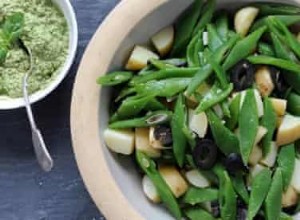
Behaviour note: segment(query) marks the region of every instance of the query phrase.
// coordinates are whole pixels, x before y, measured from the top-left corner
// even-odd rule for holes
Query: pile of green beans
[[[245,37],[235,30],[232,11],[217,11],[216,0],[194,0],[193,4],[186,10],[175,24],[175,38],[171,49],[166,57],[159,59],[149,59],[146,67],[139,71],[114,71],[96,80],[99,85],[113,87],[113,96],[111,102],[111,113],[108,129],[133,131],[139,128],[155,129],[162,126],[168,127],[172,141],[171,145],[161,149],[158,157],[153,157],[140,149],[135,149],[135,159],[142,172],[153,182],[161,201],[176,219],[207,220],[221,219],[226,220],[251,220],[256,218],[271,220],[291,219],[300,209],[300,200],[286,207],[282,205],[282,201],[288,190],[294,187],[292,181],[299,154],[297,150],[299,144],[298,140],[276,147],[274,163],[269,166],[270,155],[274,153],[274,146],[280,127],[280,121],[287,115],[294,117],[300,116],[300,43],[292,26],[300,22],[300,7],[274,3],[255,3],[248,6],[256,8],[258,12]],[[188,171],[197,169],[207,180],[210,186],[199,187],[184,178],[188,185],[187,190],[178,198],[165,178],[159,171],[159,167],[168,164],[174,167],[183,175]],[[260,91],[256,72],[263,67],[267,67],[273,84],[266,96]],[[191,118],[203,115],[207,121],[197,121],[199,127],[207,123],[206,133],[200,137],[198,132],[191,127]],[[286,103],[286,111],[279,116],[273,99],[279,99]],[[213,161],[212,166],[203,168],[197,158]],[[261,152],[260,159],[254,163],[250,162],[255,155],[255,148]],[[257,143],[257,137],[262,126],[266,131]],[[201,148],[210,143],[215,150],[208,148],[207,152]],[[258,105],[260,99],[263,113]],[[247,74],[242,76],[237,74]]]

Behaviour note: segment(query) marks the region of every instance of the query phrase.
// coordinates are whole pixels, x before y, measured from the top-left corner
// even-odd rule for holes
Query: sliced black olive
[[[247,218],[247,209],[243,208],[238,208],[237,213],[237,220],[246,220]]]
[[[294,215],[296,211],[297,207],[297,205],[294,205],[289,207],[283,208],[283,210],[284,212],[290,215]]]
[[[172,133],[171,128],[165,125],[159,125],[161,126],[156,126],[154,130],[154,138],[159,141],[160,141],[161,144],[165,146],[168,146],[172,145],[173,141],[172,137]]]
[[[236,153],[230,153],[225,160],[225,164],[226,170],[230,173],[228,174],[234,175],[239,172],[241,171],[244,172],[248,172],[248,169],[244,164],[240,155]]]
[[[231,81],[234,85],[234,89],[237,91],[241,91],[249,88],[253,85],[254,81],[255,67],[250,62],[246,60],[242,60],[232,69],[230,77]]]
[[[288,88],[288,86],[285,80],[284,79],[282,74],[280,70],[274,67],[269,67],[271,71],[271,75],[272,79],[273,82],[275,87],[275,91],[279,94],[281,94],[285,93],[285,92]]]
[[[220,212],[220,206],[218,201],[212,201],[211,204],[211,210],[212,210],[211,212],[213,216],[213,217],[218,218],[219,218],[221,213]]]
[[[196,146],[193,151],[193,159],[197,167],[204,170],[208,170],[212,168],[215,165],[217,157],[217,147],[213,141],[208,139],[196,139]]]

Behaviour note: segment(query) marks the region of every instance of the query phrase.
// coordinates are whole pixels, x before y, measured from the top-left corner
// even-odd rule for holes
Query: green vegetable
[[[177,67],[164,61],[156,59],[150,59],[149,61],[151,65],[155,67],[156,69],[161,70],[169,69],[173,69],[177,68]]]
[[[253,53],[257,46],[259,40],[265,32],[267,28],[266,27],[262,27],[257,30],[241,40],[233,47],[231,52],[230,52],[223,65],[223,69],[226,71],[233,67],[237,62]]]
[[[185,135],[182,130],[183,124],[184,126],[187,122],[187,112],[185,104],[184,96],[183,95],[179,95],[175,106],[174,113],[174,114],[171,121],[171,125],[173,141],[173,152],[176,160],[179,166],[182,167],[184,163],[186,146],[187,145],[187,141],[185,137]]]
[[[229,105],[227,100],[226,100],[222,102],[221,101],[220,105],[223,113],[225,117],[230,118],[231,116],[230,110],[229,109]]]
[[[258,45],[258,51],[261,55],[274,56],[275,56],[275,54],[274,50],[272,46],[266,43],[260,42]]]
[[[276,127],[277,123],[277,116],[272,104],[269,98],[266,97],[264,100],[264,114],[262,117],[261,125],[266,128],[268,132],[267,133],[263,138],[262,141],[263,155],[266,156],[269,152],[271,148],[271,144]]]
[[[203,30],[199,30],[199,31],[192,39],[187,48],[187,58],[188,66],[191,67],[195,67],[200,66],[199,56],[198,54],[202,49],[203,51],[203,43],[202,38]]]
[[[222,12],[220,16],[216,19],[216,28],[218,33],[222,40],[222,41],[226,42],[228,38],[229,27],[228,14],[227,16],[226,12]]]
[[[246,187],[245,182],[242,175],[241,174],[237,174],[236,176],[231,178],[233,186],[236,192],[243,200],[247,205],[249,202],[249,194]]]
[[[151,180],[155,186],[160,196],[160,197],[169,210],[174,216],[176,219],[181,220],[182,216],[181,210],[178,203],[177,203],[176,199],[173,195],[172,192],[167,184],[158,171],[157,171],[155,162],[150,159],[150,158],[141,152],[137,150],[136,153],[136,159],[138,163],[141,168]]]
[[[293,220],[293,217],[292,217],[285,213],[281,212],[280,216],[280,220]]]
[[[171,57],[176,57],[185,54],[185,50],[192,37],[194,30],[195,27],[200,16],[201,10],[204,4],[203,0],[195,0],[193,4],[191,6],[182,16],[179,20],[175,27],[175,40],[172,51],[171,52]]]
[[[215,220],[215,218],[209,213],[198,207],[192,207],[194,208],[190,208],[186,210],[185,211],[185,215],[191,220],[203,220],[201,219],[206,220]]]
[[[287,189],[290,184],[292,177],[294,171],[296,154],[295,153],[295,148],[294,144],[290,144],[290,145],[280,147],[280,151],[277,159],[278,165],[278,167],[280,167],[282,172],[283,188],[285,190]]]
[[[231,117],[227,120],[226,126],[231,130],[234,130],[236,127],[238,123],[239,114],[240,110],[240,105],[241,95],[239,94],[234,97],[229,106],[230,113]]]
[[[294,115],[300,116],[300,96],[298,94],[291,92],[293,93],[290,93],[287,99],[287,106],[288,112],[289,112]]]
[[[215,26],[216,25],[210,24],[207,25],[208,38],[209,40],[208,45],[209,49],[213,52],[215,51],[223,45],[223,42],[218,33]]]
[[[297,59],[293,52],[288,49],[285,45],[279,38],[278,36],[273,33],[271,33],[271,36],[273,44],[275,49],[275,53],[278,58],[294,61],[297,61]],[[273,54],[272,56],[274,56]]]
[[[265,168],[254,177],[251,187],[251,192],[250,197],[248,210],[248,214],[247,218],[248,220],[252,220],[259,211],[259,210],[263,203],[268,193],[271,183],[271,171],[267,168]]]
[[[183,203],[192,205],[201,204],[199,203],[214,201],[218,199],[218,190],[209,188],[205,189],[200,188],[190,187],[183,197],[182,200]]]
[[[97,79],[97,83],[103,86],[111,86],[118,85],[125,82],[129,81],[132,78],[133,74],[132,72],[127,72],[117,71],[104,76],[100,77]]]
[[[211,128],[214,139],[218,147],[223,153],[227,155],[231,153],[235,153],[239,152],[239,143],[237,138],[222,122],[215,113],[211,110],[207,110],[206,113],[208,118],[209,124]]]
[[[283,192],[282,177],[281,169],[279,168],[278,168],[275,173],[272,179],[270,189],[268,192],[265,202],[265,208],[266,220],[278,220],[280,217],[281,210],[282,192]]]
[[[300,8],[296,6],[292,5],[283,4],[277,3],[260,3],[258,4],[254,4],[254,7],[256,7],[259,9],[259,13],[261,16],[268,15],[291,15],[295,14],[296,15],[300,13]]]
[[[241,112],[243,112],[244,113],[239,115],[239,129],[240,147],[241,155],[245,165],[247,165],[250,154],[251,154],[255,139],[257,134],[259,122],[258,121],[258,117],[257,106],[255,97],[254,92],[254,90],[247,90],[244,101],[242,105]]]

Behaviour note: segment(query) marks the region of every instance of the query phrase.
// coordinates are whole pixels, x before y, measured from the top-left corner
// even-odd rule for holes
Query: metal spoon
[[[50,154],[49,153],[46,146],[42,135],[35,122],[30,103],[27,89],[28,83],[28,79],[33,69],[33,57],[31,49],[27,46],[26,46],[22,40],[20,40],[21,47],[23,48],[30,58],[30,67],[29,69],[25,74],[23,78],[23,83],[22,87],[23,91],[23,96],[27,113],[28,119],[29,120],[32,132],[32,139],[33,145],[37,160],[42,169],[47,172],[51,171],[51,170],[53,166],[53,161]]]

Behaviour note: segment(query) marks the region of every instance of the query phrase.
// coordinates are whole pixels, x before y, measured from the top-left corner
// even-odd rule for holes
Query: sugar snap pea
[[[257,174],[254,178],[251,187],[251,191],[249,203],[247,219],[252,220],[258,212],[264,201],[267,195],[270,188],[271,182],[271,171],[267,168],[265,168]]]
[[[199,31],[192,39],[187,48],[187,58],[188,66],[191,67],[195,67],[200,66],[199,56],[198,54],[202,49],[203,51],[203,43],[202,38],[203,30],[199,30]]]
[[[164,60],[165,63],[178,67],[182,67],[186,66],[187,62],[185,58],[172,58]]]
[[[136,153],[136,159],[138,163],[141,168],[152,181],[156,188],[160,196],[160,197],[164,203],[177,220],[181,220],[182,216],[181,210],[178,203],[172,193],[169,187],[160,174],[156,168],[156,165],[154,161],[153,161],[147,156],[143,153],[137,150]]]
[[[228,16],[226,12],[221,12],[221,13],[216,20],[216,28],[219,35],[224,42],[227,41],[228,38],[229,26]]]
[[[250,55],[254,51],[257,46],[259,40],[265,32],[267,28],[264,26],[253,32],[243,39],[237,42],[237,43],[232,49],[232,50],[227,57],[223,65],[223,69],[226,71],[230,69],[232,67],[239,61],[244,58],[245,58]]]
[[[277,159],[278,165],[278,167],[280,167],[282,172],[283,188],[285,190],[287,189],[290,184],[292,176],[294,171],[296,154],[295,153],[295,148],[294,144],[290,144],[290,145],[280,147],[280,151]]]
[[[208,45],[209,49],[213,52],[217,50],[219,47],[223,45],[223,42],[219,35],[215,26],[216,25],[210,24],[207,25],[208,38],[209,40]]]
[[[245,182],[242,174],[237,174],[236,176],[231,178],[233,186],[237,194],[242,198],[246,205],[247,204],[249,203],[249,194],[247,190]]]
[[[251,88],[250,90],[247,90],[241,110],[242,114],[239,115],[239,130],[240,150],[241,154],[244,164],[247,165],[250,154],[251,154],[258,128],[259,123],[259,119],[257,110],[257,106],[255,98],[254,92]]]
[[[223,113],[226,118],[230,118],[231,116],[230,110],[229,109],[229,105],[226,99],[225,101],[221,102],[220,105]]]
[[[282,175],[280,167],[279,169],[278,167],[272,179],[271,185],[266,198],[265,203],[265,208],[266,220],[278,220],[280,217],[281,211],[282,191],[283,193],[282,180]]]
[[[185,102],[183,95],[179,95],[177,99],[174,111],[174,116],[172,117],[171,124],[172,133],[173,141],[173,152],[176,160],[179,166],[182,167],[184,163],[186,146],[187,145],[187,141],[185,136],[182,130],[183,125],[187,123],[187,112]]]
[[[231,117],[227,119],[226,124],[226,128],[227,126],[230,130],[234,130],[236,128],[238,121],[240,109],[240,105],[241,95],[239,94],[237,94],[232,100],[229,106],[230,113]]]
[[[270,56],[275,56],[275,54],[274,50],[271,45],[270,45],[266,43],[260,42],[258,45],[258,50],[259,54]]]
[[[287,214],[283,212],[281,212],[280,216],[280,220],[293,220],[293,217],[292,217]]]
[[[128,81],[132,78],[133,74],[132,72],[118,71],[114,72],[113,72],[104,76],[102,76],[97,79],[97,83],[103,86],[112,86],[121,84]]]
[[[266,15],[287,15],[300,14],[300,8],[294,5],[289,5],[277,3],[260,3],[258,4],[254,4],[253,6],[258,8],[259,10],[259,14],[263,16]]]
[[[187,141],[191,148],[194,149],[196,145],[196,136],[194,132],[190,130],[186,124],[184,124],[182,130],[183,134],[184,134]]]
[[[202,219],[209,220],[216,220],[211,214],[199,207],[192,207],[194,208],[190,208],[186,210],[185,211],[185,215],[191,220],[198,220]]]
[[[158,70],[173,69],[177,68],[177,67],[161,60],[155,59],[150,59],[149,61],[151,65],[158,69]]]
[[[287,108],[290,113],[295,115],[300,116],[300,96],[297,94],[293,92],[292,93],[291,92],[287,98],[288,104],[287,103]]]
[[[190,187],[184,196],[183,195],[182,202],[184,203],[192,205],[201,204],[199,203],[214,201],[218,199],[218,190],[209,188],[200,188]]]

